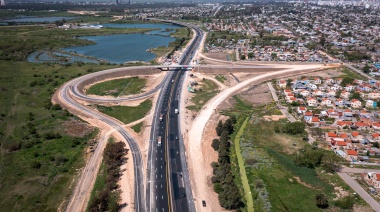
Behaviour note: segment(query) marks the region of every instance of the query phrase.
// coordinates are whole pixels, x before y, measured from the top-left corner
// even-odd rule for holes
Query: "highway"
[[[175,113],[175,109],[179,109],[181,89],[185,74],[187,69],[180,71],[169,72],[168,76],[168,81],[160,92],[151,131],[150,144],[148,159],[148,167],[147,174],[148,182],[146,194],[147,200],[147,207],[152,211],[179,211],[184,212],[191,211],[195,211],[187,166],[183,141],[180,130],[180,124],[179,115]],[[188,26],[195,30],[196,34],[189,46],[182,55],[180,65],[189,65],[194,54],[199,47],[203,34],[199,29],[194,26]],[[162,146],[157,145],[158,139],[162,139]],[[160,114],[164,115],[162,121],[159,120]]]

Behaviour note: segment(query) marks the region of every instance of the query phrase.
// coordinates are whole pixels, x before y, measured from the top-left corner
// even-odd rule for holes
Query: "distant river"
[[[155,54],[146,51],[146,50],[162,46],[166,46],[176,38],[166,36],[173,32],[166,29],[170,29],[173,30],[180,27],[177,26],[164,24],[104,24],[103,27],[132,28],[160,28],[160,30],[155,30],[144,34],[140,33],[136,34],[123,34],[103,36],[92,36],[80,37],[82,38],[96,42],[97,44],[85,46],[80,46],[65,48],[63,50],[97,58],[107,60],[111,63],[116,63],[118,64],[130,61],[143,61],[147,62],[155,58]]]

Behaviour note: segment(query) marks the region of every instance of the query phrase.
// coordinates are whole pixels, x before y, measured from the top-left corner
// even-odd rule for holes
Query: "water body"
[[[54,22],[58,20],[63,20],[61,19],[70,20],[78,18],[76,17],[25,17],[21,18],[18,18],[6,20],[2,20],[2,22],[10,22],[27,23],[35,23],[50,22]]]
[[[69,63],[78,61],[94,63],[98,63],[98,61],[86,57],[97,58],[101,60],[105,60],[111,63],[119,64],[134,61],[141,61],[148,62],[155,59],[156,55],[146,50],[162,46],[166,46],[176,39],[168,36],[177,29],[181,27],[167,24],[104,24],[103,27],[118,28],[153,28],[159,30],[153,30],[149,32],[132,34],[124,34],[101,36],[87,36],[79,38],[81,39],[88,39],[97,43],[93,45],[79,46],[64,48],[61,50],[87,56],[85,57],[75,56],[68,54],[64,54],[57,52],[50,52],[52,53],[38,51],[29,55],[27,60],[30,62],[58,62],[62,63],[64,61],[56,57],[52,57],[51,53],[57,56],[64,57]]]
[[[151,48],[155,48],[161,46],[167,46],[171,42],[175,40],[175,38],[155,35],[143,34],[118,34],[120,35],[100,36],[92,36],[82,37],[82,39],[90,40],[96,42],[96,45],[81,46],[65,48],[63,50],[97,58],[108,61],[111,63],[118,63],[116,64],[124,63],[130,61],[143,61],[148,62],[155,58],[155,54],[146,51]]]

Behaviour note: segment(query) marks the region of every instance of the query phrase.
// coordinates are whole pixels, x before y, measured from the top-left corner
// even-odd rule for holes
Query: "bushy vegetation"
[[[305,167],[313,169],[318,167],[322,167],[326,172],[332,173],[336,171],[340,166],[340,163],[344,162],[344,160],[333,152],[328,150],[322,149],[315,146],[311,147],[312,146],[305,146],[304,148],[300,149],[298,153],[295,156],[295,157],[294,161],[296,165]]]
[[[116,66],[92,65],[85,65],[79,66],[75,64],[71,65],[47,64],[35,64],[24,62],[0,61],[0,165],[1,169],[0,180],[0,208],[5,211],[56,211],[64,199],[69,197],[72,187],[70,185],[77,170],[81,168],[84,162],[83,158],[84,150],[90,140],[96,135],[97,131],[91,130],[69,135],[66,130],[74,131],[78,125],[64,125],[73,121],[80,123],[77,118],[72,116],[58,105],[53,105],[50,100],[56,88],[63,83],[76,76],[85,74],[89,68],[95,71],[112,68]],[[39,84],[31,85],[35,80]]]
[[[280,133],[287,133],[293,135],[297,135],[305,133],[305,124],[301,122],[287,122],[286,124],[280,123],[276,124],[274,128],[275,132]]]
[[[225,123],[219,122],[219,123],[216,129],[218,136],[219,134],[220,139],[218,147],[218,162],[212,164],[213,168],[213,174],[212,181],[214,184],[214,189],[218,194],[219,202],[223,208],[231,210],[238,209],[244,206],[244,203],[241,201],[242,197],[238,188],[234,181],[234,176],[231,170],[230,151],[230,135],[232,134],[234,125],[236,122],[236,120],[232,118],[225,121]]]
[[[117,182],[119,181],[121,175],[120,166],[126,161],[125,156],[129,150],[125,148],[125,143],[120,141],[121,142],[116,142],[110,141],[107,145],[104,152],[103,157],[103,161],[105,169],[106,175],[106,182],[104,187],[96,193],[92,201],[89,205],[89,212],[95,212],[110,211],[117,212],[120,207],[118,203],[120,198],[120,192],[118,188]]]

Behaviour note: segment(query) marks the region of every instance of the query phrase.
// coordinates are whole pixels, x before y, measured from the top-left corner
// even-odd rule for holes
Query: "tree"
[[[211,146],[212,146],[215,151],[218,151],[219,147],[220,141],[219,139],[213,139]]]
[[[374,142],[376,143],[373,143],[373,147],[378,148],[380,148],[380,146],[378,142]]]
[[[241,60],[245,60],[246,59],[245,55],[241,55]]]
[[[254,53],[250,52],[249,54],[248,52],[248,58],[250,59],[254,57]]]
[[[370,71],[370,67],[371,69],[370,65],[369,67],[367,63],[363,68],[363,72],[365,73],[369,73]]]
[[[323,194],[318,194],[316,197],[316,203],[317,207],[322,208],[328,208],[329,204],[328,203],[328,199],[326,195],[322,193]]]
[[[216,132],[218,136],[221,136],[223,128],[223,124],[221,120],[218,122],[218,124],[216,128]]]
[[[322,35],[322,37],[320,39],[320,43],[322,47],[324,46],[326,42],[326,38]]]
[[[349,100],[350,98],[350,100],[354,99],[361,100],[361,96],[359,92],[353,92],[350,96]]]
[[[343,78],[341,84],[341,86],[345,87],[346,85],[351,84],[353,83],[355,79],[351,77],[347,76],[346,76],[344,77]]]

